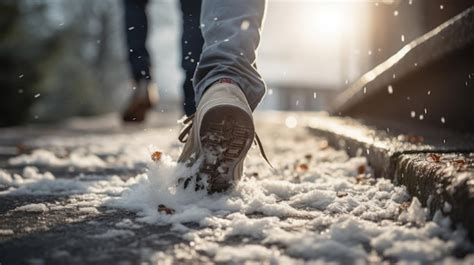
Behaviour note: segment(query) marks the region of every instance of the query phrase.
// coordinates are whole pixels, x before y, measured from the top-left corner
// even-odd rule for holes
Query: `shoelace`
[[[187,117],[185,115],[183,118],[179,120],[179,123],[182,123],[184,126],[178,137],[179,141],[182,143],[188,142],[187,141],[189,137],[190,131],[193,125],[193,121],[195,114],[193,114]],[[272,165],[269,161],[265,152],[261,141],[257,133],[255,133],[254,144],[256,144],[257,145],[262,156],[268,165],[273,169],[275,168]]]

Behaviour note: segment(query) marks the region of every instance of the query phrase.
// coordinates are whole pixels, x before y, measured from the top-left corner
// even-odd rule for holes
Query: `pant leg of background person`
[[[184,113],[188,116],[192,114],[196,111],[195,103],[194,88],[192,81],[197,63],[199,60],[204,42],[200,28],[201,0],[181,0],[180,2],[182,14],[182,30],[181,45],[182,59],[181,64],[185,74],[185,78],[183,84],[184,101],[183,99]]]
[[[265,85],[255,66],[256,64],[256,53],[259,43],[263,20],[266,4],[266,0],[203,0],[201,18],[201,29],[205,41],[202,55],[194,77],[196,100],[198,103],[205,89],[220,79],[225,78],[229,78],[238,84],[246,96],[250,106],[254,110],[264,96],[266,89]]]
[[[124,0],[125,22],[125,27],[126,41],[128,49],[128,58],[133,77],[137,82],[145,78],[150,79],[150,56],[146,47],[146,42],[148,30],[148,24],[146,12],[146,7],[149,0]]]

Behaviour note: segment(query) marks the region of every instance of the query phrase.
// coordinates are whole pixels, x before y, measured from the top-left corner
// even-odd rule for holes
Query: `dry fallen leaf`
[[[159,212],[166,213],[164,214],[170,215],[175,213],[175,210],[171,208],[169,208],[162,204],[158,205],[158,210],[157,208],[158,212]]]
[[[366,170],[366,169],[365,165],[360,165],[357,170],[358,174],[365,174]]]
[[[308,171],[309,168],[307,164],[299,164],[296,169],[298,173],[299,172],[300,173]]]
[[[437,163],[440,162],[441,158],[441,155],[433,153],[432,153],[428,155],[428,158],[432,161]]]
[[[452,162],[454,167],[459,171],[464,170],[467,166],[466,161],[463,159],[457,159],[453,161]]]
[[[162,152],[156,151],[152,153],[151,158],[152,160],[156,162],[157,161],[159,161],[162,155]]]
[[[312,159],[312,154],[307,154],[306,153],[305,158],[308,160]]]

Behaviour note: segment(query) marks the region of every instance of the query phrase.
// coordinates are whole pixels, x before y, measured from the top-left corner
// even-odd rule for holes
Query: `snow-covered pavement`
[[[411,198],[403,187],[394,186],[388,179],[374,179],[364,157],[349,158],[346,153],[332,149],[324,139],[316,138],[300,127],[293,128],[297,117],[286,119],[286,125],[259,121],[256,127],[275,170],[270,170],[255,148],[247,158],[245,178],[231,193],[209,195],[176,187],[176,179],[190,173],[189,170],[175,163],[181,145],[177,143],[178,126],[130,130],[125,133],[95,133],[60,136],[44,135],[24,142],[29,151],[4,161],[0,174],[0,264],[30,263],[35,264],[185,264],[208,263],[237,264],[319,264],[330,263],[351,264],[408,262],[415,263],[474,264],[473,245],[468,241],[462,228],[450,229],[450,220],[436,212],[432,221],[416,198]],[[152,161],[150,157],[155,150],[163,153],[159,161]]]

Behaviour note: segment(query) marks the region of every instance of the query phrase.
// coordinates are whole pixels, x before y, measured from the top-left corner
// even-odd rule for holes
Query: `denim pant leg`
[[[203,0],[201,19],[201,28],[205,42],[199,64],[194,77],[195,91],[197,101],[198,103],[205,89],[221,78],[229,78],[238,84],[246,96],[250,106],[254,110],[264,96],[266,89],[265,84],[256,68],[256,53],[259,43],[263,20],[266,4],[266,0]]]
[[[195,105],[194,88],[192,81],[197,63],[199,60],[204,42],[200,28],[201,0],[182,0],[180,1],[182,16],[182,25],[181,48],[182,57],[181,60],[181,65],[184,71],[185,77],[183,84],[183,92],[184,96],[183,105],[185,114],[188,116],[194,113],[196,109]]]
[[[146,47],[146,43],[148,27],[148,23],[146,13],[146,7],[149,0],[124,0],[125,33],[128,50],[128,59],[133,77],[137,82],[141,79],[150,78],[150,56]]]

